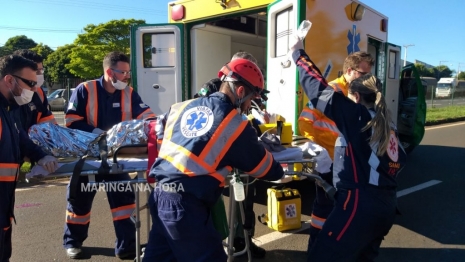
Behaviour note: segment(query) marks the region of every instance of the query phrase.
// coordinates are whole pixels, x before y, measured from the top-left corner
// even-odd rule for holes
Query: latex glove
[[[270,116],[271,118],[270,114],[265,110],[267,109],[263,109],[262,111],[263,117],[265,121],[266,124],[270,123]]]
[[[48,155],[38,161],[38,165],[42,166],[42,167],[50,173],[51,173],[55,172],[58,168],[58,162],[56,158],[52,156]]]
[[[320,173],[322,174],[330,172],[332,170],[330,169],[332,162],[332,160],[329,155],[327,150],[323,148],[323,150],[319,152],[319,154],[312,159],[316,160],[316,165],[315,170]]]
[[[302,49],[303,51],[304,47],[303,42],[295,35],[293,35],[290,42],[290,51],[291,53],[295,51],[296,50]]]
[[[96,128],[91,132],[98,135],[99,135],[105,132],[105,131],[98,128]]]

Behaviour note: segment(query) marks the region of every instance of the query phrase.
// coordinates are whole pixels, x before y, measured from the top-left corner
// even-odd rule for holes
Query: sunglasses
[[[15,77],[19,79],[27,85],[28,87],[33,88],[37,85],[37,82],[26,79],[16,75],[13,75],[11,76]]]
[[[124,71],[116,69],[110,68],[112,71],[122,74],[124,76],[129,76],[131,75],[131,71]]]
[[[362,76],[367,74],[371,72],[362,72],[356,69],[352,69],[357,72],[361,75],[362,75]]]

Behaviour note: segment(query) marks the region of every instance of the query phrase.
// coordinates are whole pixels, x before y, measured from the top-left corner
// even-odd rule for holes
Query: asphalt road
[[[396,220],[395,224],[382,244],[379,257],[376,261],[397,261],[401,262],[414,261],[464,261],[465,253],[465,225],[463,221],[465,206],[465,170],[465,121],[452,124],[428,127],[422,144],[409,155],[408,164],[399,176],[399,207],[402,213]],[[62,237],[66,204],[65,196],[67,179],[29,184],[20,184],[16,194],[15,210],[17,223],[13,228],[13,251],[12,262],[35,261],[69,261],[62,246]],[[255,238],[255,242],[267,250],[266,261],[274,262],[293,261],[305,261],[305,255],[308,238],[308,222],[314,195],[314,184],[308,181],[291,182],[288,186],[299,190],[302,196],[302,212],[303,230],[292,234],[276,232],[257,222]],[[104,192],[98,192],[94,201],[89,236],[85,243],[86,261],[119,261],[114,256],[114,242],[115,238],[109,206]],[[256,215],[266,213],[266,188],[272,184],[258,181],[255,209]],[[146,240],[146,220],[143,218],[142,239]],[[247,261],[242,258],[238,258],[234,261]],[[144,211],[141,217],[145,218]],[[225,198],[226,205],[229,200]]]

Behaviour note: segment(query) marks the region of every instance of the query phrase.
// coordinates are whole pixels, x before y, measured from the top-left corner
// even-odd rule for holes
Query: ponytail
[[[349,88],[349,93],[359,92],[363,104],[368,107],[374,106],[375,114],[370,122],[368,122],[366,126],[362,128],[362,132],[372,128],[372,133],[369,143],[372,148],[377,148],[376,155],[381,156],[387,151],[389,143],[391,127],[392,122],[390,112],[387,107],[386,102],[381,92],[382,88],[382,85],[379,79],[374,76],[368,74],[352,81]]]
[[[376,154],[381,157],[387,150],[389,143],[391,127],[390,128],[391,119],[390,112],[387,108],[385,100],[380,91],[376,92],[375,110],[375,114],[371,121],[369,121],[362,131],[365,131],[372,127],[372,135],[369,142],[371,147],[378,145]]]

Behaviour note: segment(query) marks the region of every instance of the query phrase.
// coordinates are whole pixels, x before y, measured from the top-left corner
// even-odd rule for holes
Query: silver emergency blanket
[[[117,149],[122,146],[126,145],[143,144],[147,144],[147,137],[144,126],[146,121],[140,120],[132,120],[128,121],[124,121],[112,127],[107,133],[107,138],[108,152],[111,156],[115,151]]]
[[[90,143],[96,139],[99,135],[78,130],[63,127],[49,123],[33,125],[30,129],[29,136],[32,141],[38,145],[47,153],[59,158],[75,157],[75,158],[83,156],[89,148]],[[143,144],[147,144],[147,136],[144,129],[145,121],[141,120],[131,120],[119,123],[107,131],[107,143],[109,155],[113,154],[116,149],[124,145]],[[94,157],[99,157],[98,145],[95,144],[90,147],[90,152],[89,156]]]
[[[34,143],[38,145],[48,154],[61,158],[75,157],[75,158],[83,156],[87,151],[90,143],[96,139],[98,135],[96,134],[86,132],[79,130],[66,128],[50,123],[44,123],[31,126],[29,132],[29,136]],[[98,149],[98,145],[94,145],[90,148],[91,150],[89,156],[95,157],[99,156]]]

